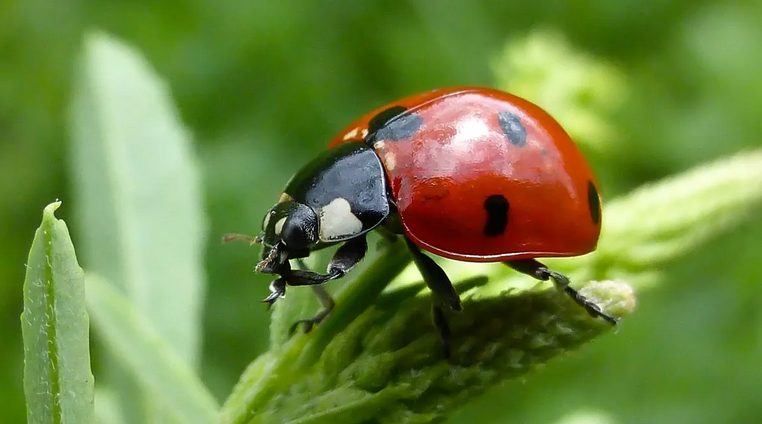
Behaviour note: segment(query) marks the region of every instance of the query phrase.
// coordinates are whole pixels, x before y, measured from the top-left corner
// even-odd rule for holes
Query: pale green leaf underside
[[[132,303],[108,282],[96,275],[87,273],[87,304],[94,319],[94,327],[107,346],[109,353],[119,360],[136,378],[145,395],[153,399],[166,409],[176,421],[186,424],[208,424],[214,422],[217,415],[218,406],[216,401],[186,362],[182,360],[160,335],[149,324]]]
[[[103,33],[91,32],[86,35],[71,111],[72,160],[71,164],[81,236],[80,252],[87,269],[105,276],[108,282],[116,285],[175,354],[193,368],[199,366],[201,317],[204,290],[203,247],[207,223],[204,215],[199,173],[192,150],[191,136],[180,121],[165,84],[134,49]],[[127,424],[170,424],[170,418],[157,405],[163,400],[139,397],[133,381],[114,361],[105,360],[104,380],[114,387]]]
[[[193,156],[190,135],[179,120],[165,86],[141,56],[131,48],[102,33],[91,33],[87,37],[72,113],[73,158],[72,167],[78,199],[78,211],[83,232],[82,249],[89,270],[102,274],[111,282],[117,284],[182,358],[195,366],[198,361],[201,300],[204,281],[202,248],[207,224],[204,216],[199,173]]]

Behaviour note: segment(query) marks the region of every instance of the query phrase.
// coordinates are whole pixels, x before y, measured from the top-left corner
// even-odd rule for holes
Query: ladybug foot
[[[308,319],[299,320],[293,323],[289,329],[289,336],[293,336],[296,332],[299,326],[302,325],[304,335],[311,332],[314,327],[319,324],[323,320],[325,316],[319,316],[319,315],[312,318]]]
[[[303,320],[299,320],[293,323],[289,329],[289,336],[293,336],[300,324],[303,324],[303,332],[306,334],[310,332],[318,322],[316,322],[311,319],[307,319]]]
[[[600,306],[585,297],[569,285],[569,279],[565,276],[559,273],[550,271],[549,276],[550,278],[558,288],[562,290],[579,305],[586,309],[589,315],[595,318],[601,318],[603,319],[612,325],[618,325],[619,319],[603,312]]]
[[[444,356],[447,360],[451,358],[451,331],[444,315],[443,309],[435,304],[432,304],[432,318],[434,325],[437,330],[442,346]]]
[[[314,285],[312,287],[313,291],[317,297],[324,309],[312,318],[300,320],[296,321],[289,329],[289,335],[293,336],[299,326],[302,325],[305,334],[310,332],[315,326],[320,324],[331,312],[335,306],[335,302],[323,285]]]
[[[306,334],[312,331],[313,328],[321,323],[330,313],[333,308],[331,304],[330,308],[326,308],[319,313],[313,317],[308,319],[299,320],[293,323],[289,330],[289,336],[293,336],[299,326],[302,325],[303,327],[303,332]]]
[[[593,318],[601,318],[613,325],[618,324],[619,319],[603,312],[600,306],[585,297],[576,290],[570,286],[570,282],[568,278],[562,274],[550,270],[544,265],[537,261],[532,259],[527,260],[507,261],[503,263],[518,271],[542,281],[551,280],[558,289],[561,290],[570,297],[579,305],[583,307]]]
[[[278,299],[285,297],[286,286],[286,282],[283,278],[279,278],[270,283],[270,294],[261,302],[268,304],[268,306],[272,306]]]

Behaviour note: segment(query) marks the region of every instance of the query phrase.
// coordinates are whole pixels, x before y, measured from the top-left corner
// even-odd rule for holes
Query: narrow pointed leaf
[[[24,385],[27,403],[27,422],[31,424],[88,424],[93,422],[94,413],[93,396],[93,378],[90,368],[89,341],[89,321],[85,305],[84,278],[82,270],[79,266],[66,224],[53,215],[61,203],[57,202],[47,206],[44,211],[42,223],[36,233],[29,256],[24,287],[24,310],[21,317],[25,356]]]

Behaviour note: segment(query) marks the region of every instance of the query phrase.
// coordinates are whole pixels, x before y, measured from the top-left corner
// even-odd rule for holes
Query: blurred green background
[[[744,149],[762,146],[762,54],[762,3],[695,0],[583,1],[405,1],[330,2],[221,0],[63,2],[0,0],[0,282],[0,423],[24,423],[19,312],[26,255],[43,206],[59,197],[66,202],[72,187],[66,171],[68,137],[67,108],[84,30],[100,27],[139,49],[166,80],[186,124],[195,136],[211,227],[208,239],[203,378],[218,398],[224,399],[246,364],[267,346],[268,314],[258,302],[267,292],[267,278],[252,275],[255,250],[220,245],[219,234],[232,231],[256,233],[263,213],[273,202],[291,173],[318,151],[336,131],[365,111],[408,94],[448,85],[512,85],[510,72],[500,65],[507,46],[520,44],[538,28],[560,35],[575,53],[605,64],[620,80],[616,103],[595,100],[610,93],[580,92],[578,102],[596,109],[610,129],[601,132],[612,139],[582,144],[602,180],[605,198],[609,199],[647,182]],[[617,332],[521,381],[508,383],[458,412],[453,423],[529,423],[572,422],[589,412],[605,423],[762,423],[762,220],[757,218],[668,269],[664,283],[640,294],[638,311]],[[58,215],[70,220],[71,208],[63,207]],[[564,64],[548,60],[546,66],[564,70]]]

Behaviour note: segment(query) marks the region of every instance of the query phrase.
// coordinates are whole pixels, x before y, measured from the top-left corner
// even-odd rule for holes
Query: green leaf
[[[66,224],[53,215],[61,203],[56,201],[45,208],[42,223],[36,232],[29,255],[24,286],[24,310],[21,316],[25,358],[24,385],[27,403],[27,422],[31,424],[65,423],[72,424],[92,424],[94,415],[93,394],[93,378],[90,368],[89,339],[89,323],[85,303],[84,275],[79,266]]]
[[[97,424],[124,424],[123,415],[120,409],[120,405],[113,390],[99,386],[95,391],[95,419]]]
[[[94,320],[94,327],[98,335],[103,339],[110,354],[119,359],[138,380],[139,385],[154,397],[160,405],[166,408],[174,419],[185,424],[208,424],[216,421],[218,406],[216,401],[196,375],[193,370],[155,330],[135,306],[111,284],[95,274],[87,273],[87,303]]]
[[[401,285],[378,298],[381,292],[411,261],[406,249],[391,244],[367,268],[337,294],[337,309],[313,333],[295,336],[275,350],[261,356],[249,366],[222,409],[220,423],[361,423],[374,419],[379,422],[427,422],[442,415],[443,405],[455,405],[504,379],[522,375],[553,357],[582,344],[611,327],[588,316],[564,295],[554,290],[502,293],[487,297],[481,296],[483,279],[470,279],[457,284],[466,299],[463,312],[451,317],[455,349],[455,363],[449,363],[441,356],[441,345],[429,318],[431,300],[428,296],[416,297],[423,284]],[[627,285],[615,281],[588,284],[583,293],[614,316],[628,315],[634,306],[633,294]],[[404,410],[411,401],[425,397],[429,399],[419,412]]]
[[[76,214],[80,225],[81,255],[86,268],[103,276],[129,299],[145,320],[176,354],[193,369],[199,364],[203,292],[205,287],[203,246],[207,223],[203,210],[199,172],[192,150],[191,137],[180,121],[164,83],[135,50],[102,33],[94,32],[86,36],[71,112],[72,153],[70,165],[77,202]],[[106,360],[105,381],[114,384],[128,423],[166,423],[164,416],[152,406],[153,398],[139,398],[136,388],[113,361]]]
[[[311,335],[294,337],[278,355],[266,354],[256,360],[244,374],[244,378],[223,407],[221,423],[249,424],[393,423],[427,423],[442,419],[449,411],[503,380],[520,377],[555,357],[578,347],[611,328],[608,324],[590,317],[564,294],[554,290],[514,292],[505,292],[498,296],[482,297],[476,283],[470,291],[466,289],[463,312],[448,317],[455,342],[452,363],[443,358],[441,344],[429,318],[431,301],[430,296],[410,297],[411,286],[399,288],[408,295],[399,297],[396,291],[385,294],[356,317],[334,323],[343,327],[327,341],[320,327]],[[634,308],[633,292],[625,283],[608,281],[591,283],[582,289],[583,294],[601,306],[604,311],[619,317],[628,315]],[[369,269],[352,285],[373,286],[374,274]],[[387,263],[397,251],[387,251],[376,263]]]

